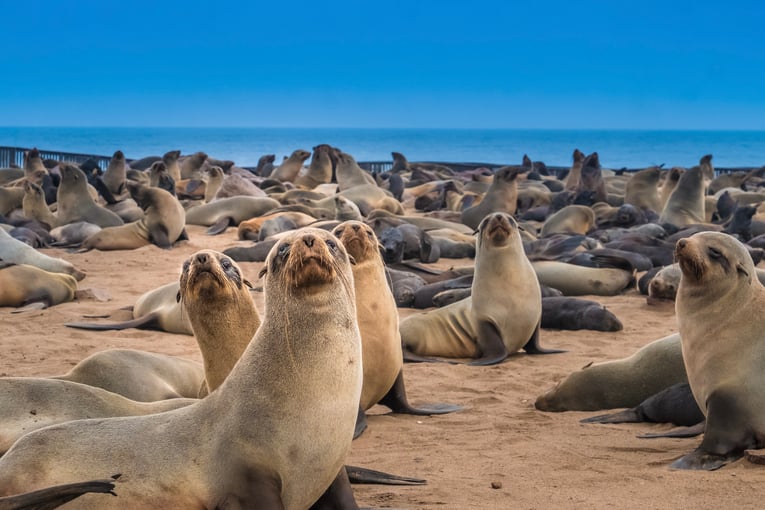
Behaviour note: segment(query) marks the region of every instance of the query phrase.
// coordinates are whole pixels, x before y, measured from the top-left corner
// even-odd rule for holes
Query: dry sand
[[[699,445],[699,439],[638,439],[635,434],[670,429],[666,424],[582,425],[579,419],[599,413],[542,413],[533,408],[534,399],[564,376],[590,362],[625,357],[647,343],[677,330],[672,306],[649,306],[635,290],[616,297],[593,298],[605,304],[622,320],[625,330],[615,333],[542,330],[542,346],[566,349],[567,353],[542,356],[516,354],[500,365],[491,367],[437,364],[409,364],[404,367],[409,396],[412,403],[443,402],[462,404],[466,409],[450,415],[427,417],[389,415],[386,408],[374,407],[365,435],[355,441],[348,463],[428,479],[426,487],[354,486],[357,499],[361,506],[434,509],[579,508],[762,508],[759,486],[765,481],[765,469],[741,460],[713,473],[669,471],[668,463]],[[135,302],[142,293],[177,278],[183,259],[201,248],[223,249],[238,244],[234,228],[217,237],[205,236],[203,227],[188,227],[191,240],[167,252],[151,246],[129,251],[70,254],[62,250],[45,250],[48,255],[64,257],[89,273],[79,289],[93,289],[110,297],[109,302],[88,298],[40,311],[13,313],[13,309],[0,308],[0,376],[43,376],[63,373],[79,360],[96,351],[119,347],[142,349],[201,360],[194,337],[142,330],[94,332],[64,328],[64,322],[82,320],[82,315],[112,313]],[[242,263],[243,272],[257,287],[260,264]],[[262,311],[263,295],[256,291],[256,302]],[[402,316],[417,312],[402,308]]]

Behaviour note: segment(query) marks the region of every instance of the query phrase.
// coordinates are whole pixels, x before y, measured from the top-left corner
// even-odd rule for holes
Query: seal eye
[[[279,256],[285,256],[289,251],[290,246],[289,243],[285,243],[280,246],[277,252]]]
[[[337,244],[333,241],[329,239],[326,242],[327,246],[332,250],[335,251],[337,248]]]
[[[716,248],[710,247],[709,246],[708,253],[711,259],[718,259],[722,258],[722,253],[718,250]]]
[[[232,266],[231,262],[229,259],[225,258],[222,258],[220,262],[221,267],[225,270],[229,270]]]

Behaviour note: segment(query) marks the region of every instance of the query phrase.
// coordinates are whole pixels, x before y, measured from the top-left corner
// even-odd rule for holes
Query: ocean
[[[662,163],[668,166],[694,166],[704,154],[712,153],[714,165],[721,168],[742,167],[757,167],[765,165],[765,131],[669,131],[613,130],[390,129],[280,128],[186,128],[0,127],[0,146],[31,147],[47,150],[109,156],[117,149],[122,150],[130,160],[178,149],[186,154],[201,150],[216,158],[234,160],[239,166],[254,166],[262,154],[275,154],[278,160],[299,148],[309,150],[317,144],[327,143],[353,155],[359,161],[391,161],[391,151],[401,152],[411,161],[478,162],[497,164],[520,164],[524,153],[535,161],[542,161],[551,166],[568,166],[575,147],[586,153],[597,151],[604,168],[639,168]]]

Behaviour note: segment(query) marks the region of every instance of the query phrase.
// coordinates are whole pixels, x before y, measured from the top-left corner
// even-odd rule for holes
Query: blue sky
[[[10,126],[389,127],[701,129],[765,129],[765,4],[760,2],[648,1],[451,2],[447,1],[323,2],[247,2],[43,1],[3,2],[3,40],[0,52],[0,125]]]

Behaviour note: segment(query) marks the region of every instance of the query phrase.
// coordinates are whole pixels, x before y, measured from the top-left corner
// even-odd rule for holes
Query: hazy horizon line
[[[127,125],[123,126],[109,125],[0,125],[0,129],[16,129],[20,128],[43,129],[182,129],[190,130],[199,129],[262,129],[285,130],[301,129],[310,130],[418,130],[441,131],[557,131],[566,132],[599,131],[648,132],[765,132],[765,129],[739,128],[640,128],[606,127],[565,128],[555,127],[531,127],[527,128],[519,127],[435,127],[419,126],[415,127],[387,126],[373,127],[343,126],[183,126],[161,125]]]

